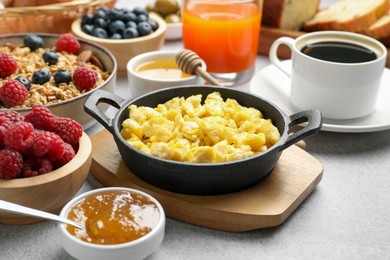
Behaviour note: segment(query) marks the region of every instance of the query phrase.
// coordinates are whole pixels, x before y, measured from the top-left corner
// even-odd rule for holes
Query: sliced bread
[[[383,16],[379,19],[366,30],[365,33],[370,36],[376,39],[382,39],[390,36],[390,12],[389,12]]]
[[[298,30],[302,28],[303,23],[309,19],[313,18],[317,12],[319,7],[320,0],[265,0],[263,3],[263,15],[262,24],[272,27],[283,29],[294,30]]]
[[[389,0],[341,0],[332,4],[327,8],[319,11],[313,18],[304,23],[304,30],[307,31],[330,30],[340,30],[354,32],[364,32],[381,17],[390,11],[390,5]]]

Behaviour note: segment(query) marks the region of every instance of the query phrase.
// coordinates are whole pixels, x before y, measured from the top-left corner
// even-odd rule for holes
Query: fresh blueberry
[[[132,27],[133,28],[137,28],[137,23],[133,21],[130,21],[126,23],[126,28]]]
[[[137,29],[133,27],[129,27],[125,29],[123,33],[123,38],[126,39],[130,39],[139,37],[139,34]]]
[[[94,14],[90,13],[87,13],[83,15],[82,18],[81,23],[82,25],[87,24],[93,24],[94,20]]]
[[[115,33],[111,35],[110,38],[111,39],[122,39],[122,35],[118,33]]]
[[[42,56],[45,62],[49,64],[49,65],[53,65],[57,64],[58,60],[58,54],[55,52],[51,51],[47,50],[49,51],[45,51]]]
[[[148,16],[148,12],[145,8],[141,7],[135,7],[133,10],[134,13],[139,16],[139,15],[143,15]]]
[[[42,85],[49,81],[51,77],[50,73],[46,70],[43,70],[43,69],[33,73],[32,80],[32,81],[34,84],[38,84]]]
[[[94,26],[89,24],[85,24],[84,26],[83,24],[81,28],[83,32],[87,34],[92,35],[93,31],[95,27]]]
[[[131,21],[135,22],[137,19],[137,15],[133,12],[125,12],[123,15],[122,20],[126,23],[130,21]]]
[[[30,48],[31,51],[35,51],[35,50],[44,46],[44,42],[43,38],[37,35],[33,34],[27,34],[24,38],[24,45]]]
[[[151,34],[153,31],[152,26],[147,22],[140,22],[137,27],[138,31],[140,36],[143,36]]]
[[[14,79],[17,80],[25,86],[27,90],[29,90],[31,86],[31,82],[25,77],[19,76],[16,78]]]
[[[123,14],[124,14],[122,10],[118,8],[113,8],[108,14],[109,19],[113,20],[111,21],[122,20],[123,16]]]
[[[98,7],[100,8],[96,11],[99,12],[105,12],[103,13],[108,14],[110,12],[110,8],[106,6],[101,6],[103,7]]]
[[[104,10],[100,10],[100,9],[96,11],[95,16],[95,20],[99,18],[103,19],[107,19],[108,18],[107,14]]]
[[[97,28],[101,28],[106,29],[108,24],[107,22],[108,21],[102,18],[97,18],[96,20],[95,18],[94,25]]]
[[[71,81],[71,75],[68,71],[61,69],[54,73],[54,79],[57,85],[58,84],[64,83],[69,84]]]
[[[107,38],[108,36],[108,34],[106,30],[102,28],[95,28],[93,31],[92,35],[96,37],[103,38]]]
[[[150,18],[149,17],[148,22],[151,26],[154,32],[155,31],[158,29],[158,23],[154,20]]]
[[[110,34],[116,34],[114,33],[122,34],[125,28],[126,27],[124,22],[120,20],[118,20],[111,22],[108,26],[108,30]]]
[[[137,16],[136,22],[139,23],[148,21],[149,17],[147,15],[141,14]]]

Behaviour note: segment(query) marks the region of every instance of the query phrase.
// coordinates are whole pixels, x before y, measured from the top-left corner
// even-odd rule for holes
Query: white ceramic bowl
[[[127,191],[133,193],[137,193],[146,197],[156,204],[160,214],[160,218],[157,225],[148,233],[142,237],[130,242],[112,245],[106,245],[94,244],[82,241],[69,233],[66,229],[66,225],[62,224],[58,224],[60,231],[62,243],[63,247],[69,254],[77,259],[86,259],[103,260],[110,259],[114,260],[129,259],[136,260],[145,258],[157,250],[163,240],[165,233],[165,223],[166,219],[164,211],[160,203],[154,198],[148,194],[134,189],[119,187],[110,187],[108,188],[102,188],[89,191],[74,198],[65,205],[60,214],[61,216],[66,218],[70,210],[75,203],[92,194],[98,194],[105,191],[112,191],[116,190],[123,191]]]
[[[129,60],[127,64],[127,71],[128,81],[130,89],[130,97],[135,98],[153,91],[164,88],[169,87],[175,86],[194,85],[203,85],[204,83],[201,77],[197,75],[191,75],[190,77],[174,79],[161,79],[157,78],[153,79],[148,77],[143,76],[136,72],[136,68],[142,64],[152,61],[162,61],[166,60],[175,61],[176,51],[164,51],[160,50],[162,51],[157,51],[141,54]],[[207,65],[203,64],[203,68],[205,69]]]
[[[165,37],[165,39],[170,40],[177,40],[182,38],[182,23],[167,23],[167,29]]]

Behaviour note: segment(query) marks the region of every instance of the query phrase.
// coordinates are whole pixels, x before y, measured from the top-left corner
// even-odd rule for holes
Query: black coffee
[[[305,45],[301,50],[301,52],[307,55],[318,59],[332,62],[347,63],[358,63],[371,61],[377,58],[375,52],[364,47],[357,45],[348,43],[336,42],[321,42]]]

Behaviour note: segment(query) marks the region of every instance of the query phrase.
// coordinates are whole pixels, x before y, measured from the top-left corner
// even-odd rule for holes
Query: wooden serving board
[[[112,135],[105,129],[90,138],[93,144],[91,173],[103,186],[112,186],[129,187],[143,191],[155,197],[162,205],[168,217],[188,223],[210,228],[234,232],[238,232],[277,226],[284,222],[315,188],[322,178],[323,172],[323,167],[319,161],[302,149],[295,145],[291,146],[283,152],[273,172],[263,181],[243,191],[221,195],[207,196],[188,195],[171,192],[156,187],[142,181],[130,171],[122,160]]]
[[[302,31],[288,30],[268,27],[266,25],[261,27],[259,44],[258,53],[262,55],[268,56],[272,43],[277,39],[281,37],[285,36],[293,38],[296,38],[306,33]],[[278,56],[282,59],[287,59],[291,58],[291,52],[289,48],[285,46],[281,46],[278,50]],[[386,67],[390,69],[390,55],[387,56]],[[390,49],[388,45],[387,48],[389,55],[390,53]]]

